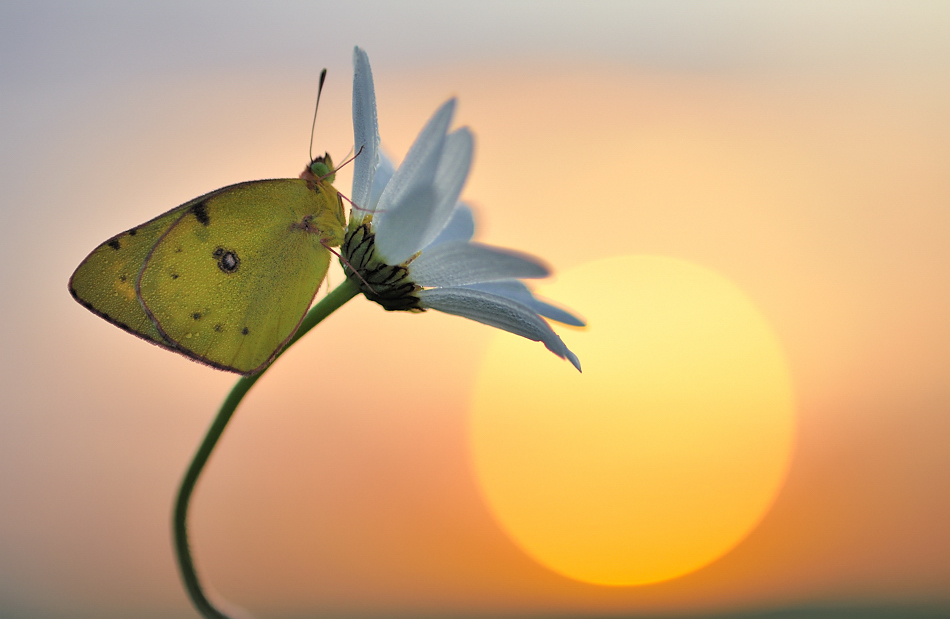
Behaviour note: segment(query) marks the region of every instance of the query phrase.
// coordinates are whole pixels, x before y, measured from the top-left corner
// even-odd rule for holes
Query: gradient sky
[[[201,574],[221,595],[260,616],[327,615],[710,612],[818,604],[950,604],[950,288],[950,81],[950,9],[943,3],[810,2],[552,3],[374,3],[162,4],[4,2],[0,7],[0,236],[2,403],[0,410],[0,615],[14,617],[190,617],[171,552],[169,514],[178,479],[233,378],[148,345],[92,316],[69,298],[65,281],[84,256],[103,240],[207,191],[247,179],[295,176],[304,165],[317,74],[329,68],[314,144],[339,158],[353,146],[349,114],[352,46],[365,47],[374,67],[383,147],[399,160],[426,119],[447,96],[459,96],[458,119],[476,134],[476,162],[463,195],[476,205],[481,240],[541,255],[559,271],[612,255],[658,255],[688,260],[722,274],[745,292],[774,329],[787,354],[797,402],[798,432],[787,481],[761,524],[729,554],[693,574],[647,587],[607,588],[571,581],[537,564],[504,534],[479,493],[468,452],[468,409],[476,374],[494,333],[480,325],[441,314],[395,315],[357,299],[335,314],[276,364],[239,409],[198,488],[192,511],[192,544]],[[350,176],[344,170],[336,186],[347,192]]]

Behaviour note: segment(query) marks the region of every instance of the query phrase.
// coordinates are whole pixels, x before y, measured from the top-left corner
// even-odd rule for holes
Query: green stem
[[[268,368],[257,374],[240,378],[227,396],[193,458],[180,486],[175,505],[173,520],[173,531],[176,553],[182,577],[187,591],[194,605],[203,616],[209,619],[229,619],[226,615],[216,608],[208,599],[200,584],[189,549],[186,524],[189,502],[197,481],[215,446],[236,409],[246,394]],[[308,312],[294,336],[280,354],[284,352],[306,333],[334,311],[358,294],[359,289],[346,278],[342,283],[321,300]]]

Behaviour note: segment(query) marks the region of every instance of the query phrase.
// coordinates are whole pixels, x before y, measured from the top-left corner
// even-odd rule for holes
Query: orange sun
[[[588,329],[563,333],[566,344],[579,355],[584,371],[581,375],[556,357],[540,354],[535,343],[498,333],[489,349],[478,378],[470,416],[472,457],[477,478],[493,514],[514,541],[535,560],[566,577],[603,585],[638,585],[671,579],[701,568],[733,548],[756,526],[773,501],[787,470],[794,432],[793,394],[786,362],[776,335],[748,297],[725,277],[693,263],[663,257],[627,256],[588,263],[567,273],[542,292],[582,312],[589,321]]]

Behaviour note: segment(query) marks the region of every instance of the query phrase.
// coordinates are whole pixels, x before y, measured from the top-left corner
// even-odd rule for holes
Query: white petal
[[[378,164],[379,136],[373,79],[368,57],[362,49],[357,46],[354,50],[354,75],[352,107],[354,130],[354,147],[358,155],[354,162],[352,200],[365,213],[370,207],[371,192],[374,185],[374,175]]]
[[[430,244],[444,228],[454,212],[459,196],[468,176],[471,166],[474,147],[474,138],[470,130],[464,127],[447,135],[434,182],[436,201],[428,228],[423,235],[417,247],[410,253],[414,253]]]
[[[437,204],[437,196],[434,189],[434,183],[455,104],[454,99],[447,102],[434,115],[420,133],[404,160],[384,190],[377,205],[376,248],[381,257],[391,264],[401,264],[420,248],[422,236],[427,232],[432,213]]]
[[[550,274],[549,270],[534,257],[510,250],[464,241],[454,241],[429,247],[409,265],[410,278],[417,284],[428,287],[457,286],[508,279],[545,277]]]
[[[444,144],[446,134],[454,112],[455,100],[452,99],[443,104],[429,120],[415,140],[409,151],[380,198],[381,206],[390,211],[394,203],[399,201],[402,194],[421,182],[432,184]]]
[[[583,320],[567,311],[546,302],[534,296],[530,289],[521,282],[513,280],[502,281],[474,284],[467,287],[502,296],[523,304],[527,306],[540,315],[554,321],[573,326],[582,327],[587,325]]]
[[[387,156],[383,150],[378,150],[378,162],[372,188],[372,193],[369,202],[369,208],[371,212],[374,211],[382,193],[394,174],[395,167],[391,159]]]
[[[578,359],[544,321],[528,307],[508,299],[470,288],[439,288],[420,291],[418,295],[424,306],[448,313],[465,317],[521,336],[536,341],[540,341],[552,352],[562,358],[567,358],[580,372],[581,368]]]
[[[458,202],[448,222],[436,238],[427,246],[431,248],[442,243],[457,241],[469,241],[473,237],[475,229],[474,216],[471,207],[463,202]]]
[[[398,216],[390,216],[392,212],[380,207],[376,210],[378,219],[376,238],[376,250],[380,258],[389,264],[396,265],[404,262],[414,254],[421,241],[422,235],[428,228],[436,202],[436,195],[432,185],[421,184],[404,193],[399,204]]]

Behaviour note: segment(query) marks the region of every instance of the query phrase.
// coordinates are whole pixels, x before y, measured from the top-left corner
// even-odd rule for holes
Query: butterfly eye
[[[329,183],[332,183],[335,175],[325,161],[325,157],[319,157],[310,164],[310,173],[320,179]]]
[[[325,163],[319,161],[315,161],[311,163],[310,169],[313,174],[318,178],[322,178],[329,174],[330,170]]]

